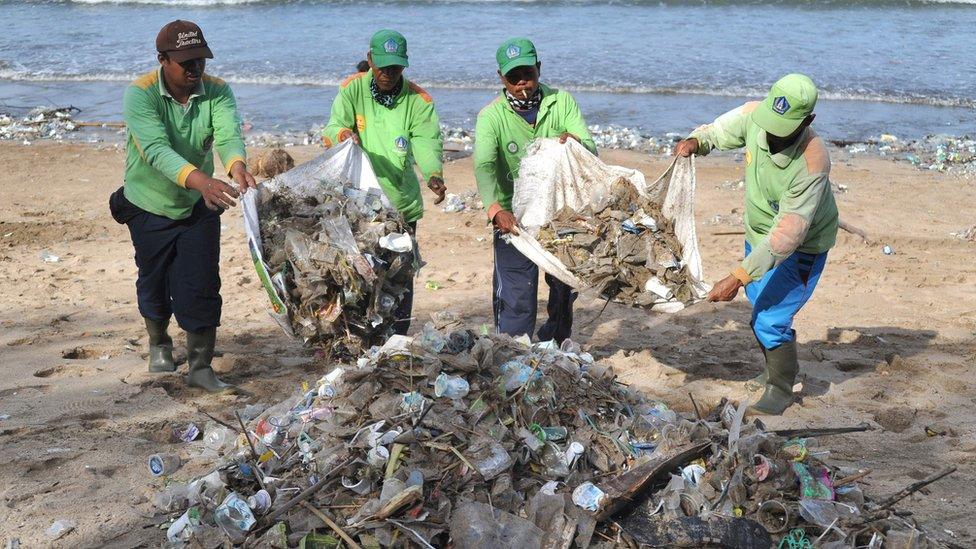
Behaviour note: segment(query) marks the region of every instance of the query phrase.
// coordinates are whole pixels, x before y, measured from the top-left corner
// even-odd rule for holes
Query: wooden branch
[[[332,481],[333,474],[351,464],[354,458],[350,458],[334,468],[323,476],[317,483],[301,492],[272,513],[265,516],[262,520],[263,525],[254,531],[262,530],[273,523],[276,519],[284,514],[300,503],[308,499]]]
[[[340,527],[326,515],[305,501],[301,501],[300,504],[321,520],[330,528],[335,532],[348,544],[351,549],[361,549],[363,548]]]
[[[953,473],[957,470],[957,466],[952,466],[940,472],[927,478],[912,484],[882,501],[878,507],[878,511],[890,508],[891,506],[928,485],[933,483]]]
[[[865,477],[874,471],[871,469],[866,469],[859,472],[842,478],[838,480],[834,483],[834,488],[850,484]]]
[[[810,428],[773,430],[769,432],[776,435],[789,438],[798,437],[817,437],[874,430],[874,427],[867,423],[863,423],[857,426],[846,427]]]
[[[870,243],[867,233],[863,230],[854,226],[847,222],[841,219],[838,224],[840,229],[842,229],[847,232],[855,235],[859,237],[864,241]]]

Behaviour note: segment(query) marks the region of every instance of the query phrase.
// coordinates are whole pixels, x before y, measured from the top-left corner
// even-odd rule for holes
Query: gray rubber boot
[[[211,366],[213,357],[216,337],[216,328],[209,328],[199,332],[186,332],[187,338],[187,351],[189,370],[186,380],[188,386],[200,388],[212,393],[228,391],[234,389],[233,385],[221,381],[216,375]]]
[[[173,342],[167,331],[169,323],[169,321],[157,321],[146,318],[144,318],[149,339],[148,371],[153,373],[172,372],[176,371],[176,367],[173,356]]]
[[[760,347],[763,353],[764,359],[764,369],[762,373],[744,383],[745,388],[749,391],[758,391],[764,389],[768,378],[768,358],[767,351],[760,343]]]
[[[768,377],[762,397],[749,408],[753,413],[767,415],[780,415],[792,404],[793,398],[792,388],[799,370],[796,343],[795,339],[767,352],[767,367]]]

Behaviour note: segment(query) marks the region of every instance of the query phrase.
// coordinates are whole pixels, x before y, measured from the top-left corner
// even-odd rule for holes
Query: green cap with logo
[[[496,53],[496,58],[500,72],[504,75],[513,69],[523,66],[534,66],[538,63],[536,49],[533,43],[527,39],[523,38],[513,38],[505,41],[498,49]]]
[[[385,29],[377,32],[373,35],[370,41],[370,48],[373,64],[378,68],[382,68],[395,65],[397,66],[408,67],[407,43],[403,35],[393,30]]]
[[[767,97],[751,114],[752,121],[770,134],[779,137],[788,137],[798,128],[805,118],[813,112],[818,98],[818,92],[816,86],[810,78],[802,74],[795,73],[784,76],[773,85]]]

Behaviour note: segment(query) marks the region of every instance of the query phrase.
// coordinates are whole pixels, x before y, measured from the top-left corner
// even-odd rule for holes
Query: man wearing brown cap
[[[124,93],[124,116],[128,135],[124,185],[109,198],[113,218],[128,226],[135,250],[138,278],[136,284],[139,310],[144,318],[149,337],[149,372],[174,372],[173,342],[167,331],[170,317],[175,315],[178,325],[187,332],[188,385],[215,392],[232,388],[216,377],[211,365],[221,310],[219,267],[220,215],[225,208],[236,206],[234,199],[257,184],[245,165],[245,150],[234,96],[227,83],[204,74],[206,59],[214,57],[199,27],[192,22],[176,20],[163,27],[155,40],[160,67],[132,82]],[[214,178],[213,149],[238,188]]]

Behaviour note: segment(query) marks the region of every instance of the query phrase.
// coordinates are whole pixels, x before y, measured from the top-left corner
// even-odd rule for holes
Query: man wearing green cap
[[[442,153],[443,145],[439,122],[431,96],[421,88],[403,77],[403,71],[408,65],[407,42],[401,34],[392,30],[380,30],[372,36],[367,57],[369,70],[349,77],[341,85],[332,105],[328,125],[321,131],[326,148],[350,138],[364,149],[381,186],[389,200],[404,216],[413,231],[423,214],[423,203],[418,180],[413,168],[415,162],[427,181],[427,187],[437,195],[436,205],[444,200],[446,189],[442,174]],[[412,312],[413,289],[411,283],[396,311],[394,329],[397,334],[407,334]]]
[[[529,143],[536,138],[557,137],[564,143],[573,138],[596,155],[596,148],[576,102],[569,93],[539,83],[541,67],[534,44],[525,38],[514,38],[504,42],[497,51],[498,74],[504,90],[478,114],[476,127],[474,162],[477,185],[488,215],[494,227],[493,311],[496,328],[499,332],[514,335],[533,335],[537,312],[538,267],[502,238],[507,233],[518,233],[511,205],[514,181],[518,176],[519,164]],[[538,331],[540,341],[555,340],[558,344],[571,335],[573,317],[572,306],[576,296],[570,287],[547,274],[545,278],[549,287],[548,320]]]
[[[716,284],[708,296],[710,301],[731,301],[743,286],[753,306],[752,329],[765,355],[766,371],[747,385],[764,389],[763,396],[751,407],[755,412],[779,415],[792,403],[792,387],[799,369],[793,318],[812,295],[825,265],[828,250],[834,245],[838,226],[838,213],[829,181],[830,162],[824,142],[811,128],[818,92],[813,82],[802,74],[789,74],[775,83],[764,101],[748,103],[721,116],[712,123],[698,128],[676,146],[676,155],[707,154],[714,149],[727,150],[745,147],[746,180],[746,228],[745,259],[727,277]]]

